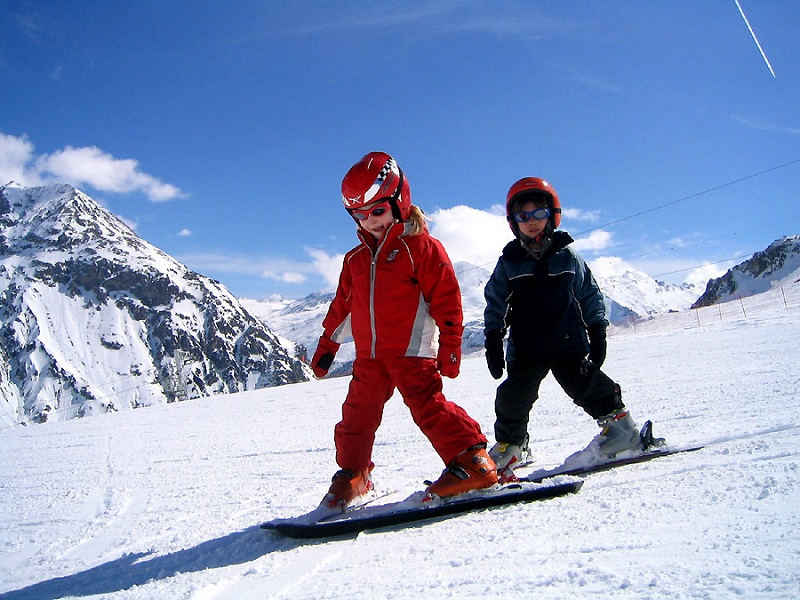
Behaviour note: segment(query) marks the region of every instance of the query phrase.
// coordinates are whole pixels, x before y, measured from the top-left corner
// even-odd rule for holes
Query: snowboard
[[[348,535],[374,529],[422,524],[433,519],[446,518],[493,507],[544,500],[578,492],[583,483],[580,479],[563,483],[557,482],[545,484],[526,482],[520,482],[469,492],[450,498],[423,501],[425,493],[420,491],[398,502],[377,505],[369,504],[315,520],[309,520],[308,515],[302,515],[293,519],[281,519],[265,523],[260,527],[275,531],[287,537],[303,539],[320,538]]]

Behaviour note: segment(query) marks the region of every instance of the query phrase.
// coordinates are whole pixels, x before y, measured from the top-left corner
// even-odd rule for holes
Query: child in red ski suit
[[[335,297],[323,322],[323,332],[311,363],[315,374],[320,379],[326,375],[342,340],[350,334],[354,338],[356,353],[349,390],[342,409],[342,419],[335,427],[336,460],[341,469],[336,473],[323,503],[331,507],[343,507],[371,490],[372,452],[375,434],[381,422],[384,406],[397,387],[414,420],[447,466],[440,478],[426,490],[431,495],[446,496],[493,485],[497,481],[495,465],[485,449],[487,441],[479,426],[461,407],[445,399],[441,375],[454,378],[459,374],[463,326],[460,290],[452,265],[441,243],[429,235],[421,209],[411,204],[410,185],[392,157],[379,151],[367,154],[349,170],[342,182],[343,204],[356,222],[361,243],[346,254]],[[437,352],[436,328],[439,332]]]

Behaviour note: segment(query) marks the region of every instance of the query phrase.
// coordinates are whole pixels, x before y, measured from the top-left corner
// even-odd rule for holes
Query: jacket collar
[[[522,239],[516,238],[507,244],[503,250],[503,258],[513,261],[521,261],[527,258],[537,259],[533,252],[525,243]],[[554,231],[551,243],[538,258],[543,259],[548,258],[559,251],[566,247],[574,241],[570,234],[564,231]]]
[[[370,248],[374,253],[383,245],[407,234],[412,224],[408,222],[399,221],[392,224],[382,240],[377,240],[369,233],[359,226],[357,233],[363,244]]]

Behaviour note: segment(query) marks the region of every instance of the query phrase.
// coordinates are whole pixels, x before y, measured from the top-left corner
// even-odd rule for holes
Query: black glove
[[[607,351],[606,330],[602,325],[594,325],[588,328],[589,346],[588,360],[597,367],[601,367],[605,360]]]
[[[485,352],[488,368],[493,378],[498,379],[502,377],[505,366],[503,340],[505,333],[504,331],[490,330],[485,332]]]

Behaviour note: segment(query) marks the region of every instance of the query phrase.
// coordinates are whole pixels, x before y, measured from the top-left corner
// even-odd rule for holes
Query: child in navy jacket
[[[532,176],[517,181],[508,192],[506,206],[507,218],[516,238],[507,244],[484,291],[486,302],[484,317],[486,358],[490,372],[495,379],[501,378],[507,359],[508,377],[497,389],[495,401],[495,444],[490,451],[501,480],[513,479],[513,468],[528,457],[528,419],[542,380],[550,372],[574,402],[595,419],[603,430],[597,439],[599,453],[609,456],[639,445],[639,431],[622,401],[620,387],[600,369],[605,359],[607,322],[603,296],[588,266],[570,244],[574,241],[567,232],[557,231],[561,216],[561,206],[556,190],[546,181]],[[509,334],[507,355],[504,354],[504,336]]]

